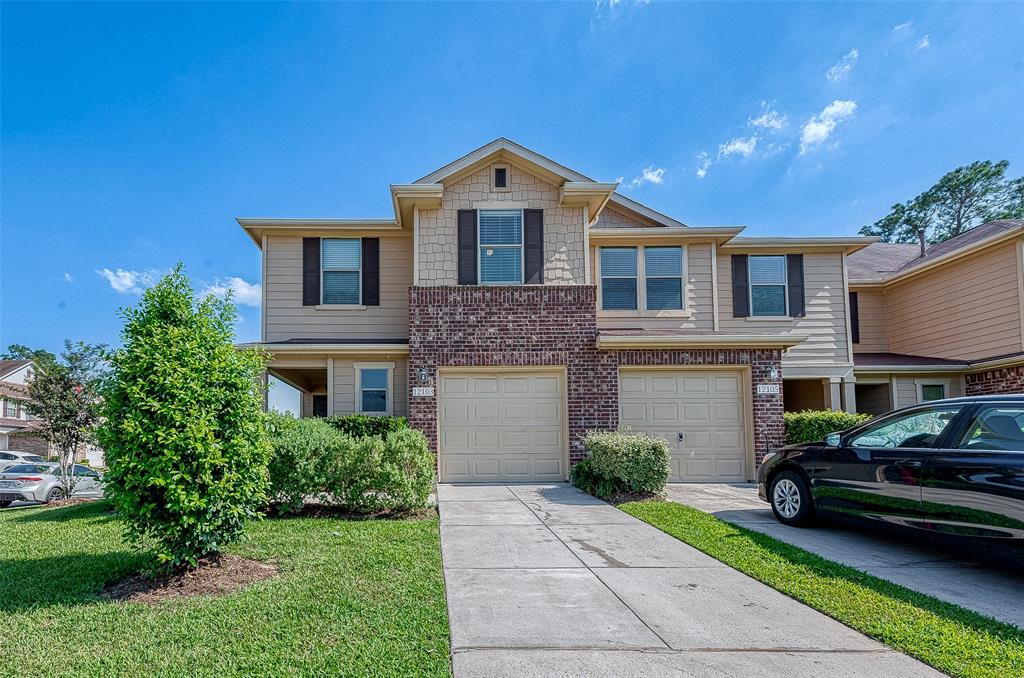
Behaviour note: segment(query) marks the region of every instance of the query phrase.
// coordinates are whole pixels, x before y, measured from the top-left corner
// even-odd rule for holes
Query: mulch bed
[[[630,502],[647,501],[665,501],[667,497],[662,493],[625,492],[615,495],[608,500],[611,504],[616,505]]]
[[[278,568],[272,564],[222,554],[201,559],[197,567],[167,574],[152,575],[144,573],[134,574],[106,586],[100,594],[102,598],[110,600],[153,604],[172,599],[199,596],[214,596],[225,595],[241,589],[253,583],[271,578],[278,574]]]
[[[308,517],[323,518],[332,518],[356,521],[376,520],[417,520],[437,518],[438,514],[436,507],[404,512],[388,511],[367,514],[350,512],[337,507],[325,504],[319,504],[307,503],[298,512],[283,514],[280,518],[304,518]]]
[[[96,502],[98,499],[78,497],[73,497],[71,498],[48,502],[50,503],[45,505],[50,508],[58,508],[78,505],[81,504]]]

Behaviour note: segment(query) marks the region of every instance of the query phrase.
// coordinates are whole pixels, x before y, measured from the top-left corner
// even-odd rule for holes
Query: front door
[[[815,502],[823,509],[880,521],[918,525],[921,517],[921,478],[924,464],[961,408],[955,405],[921,408],[887,417],[857,432],[826,456],[822,466],[816,470],[813,478]]]

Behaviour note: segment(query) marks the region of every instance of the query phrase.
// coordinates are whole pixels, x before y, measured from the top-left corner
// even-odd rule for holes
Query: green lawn
[[[1005,678],[1024,675],[1024,631],[828,560],[768,536],[727,523],[693,508],[670,502],[637,502],[620,505],[621,509],[706,553],[720,561],[898,650],[915,657],[953,676]]]
[[[275,675],[402,676],[450,676],[448,629],[437,520],[351,521],[327,518],[273,519],[250,525],[247,539],[228,552],[277,564],[280,576],[226,596],[167,601],[156,606],[102,601],[96,595],[105,583],[138,569],[145,561],[123,543],[118,525],[102,502],[56,509],[13,509],[0,511],[0,612],[3,616],[4,670],[11,675],[40,676],[153,675],[176,676]]]

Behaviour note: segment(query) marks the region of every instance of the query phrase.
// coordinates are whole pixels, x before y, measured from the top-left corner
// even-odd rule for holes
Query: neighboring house
[[[31,378],[33,370],[32,360],[0,360],[0,450],[14,450],[31,452],[43,455],[49,454],[49,447],[47,442],[35,433],[36,421],[30,416],[25,408],[25,403],[28,399],[27,383]]]
[[[875,243],[849,257],[848,266],[853,335],[857,406],[860,412],[876,413],[928,400],[961,395],[1024,392],[1024,220],[992,221],[936,245]]]
[[[263,255],[262,345],[271,355],[269,372],[302,392],[303,417],[355,412],[401,414],[425,434],[438,455],[441,481],[552,480],[565,478],[571,463],[583,457],[581,436],[588,430],[625,426],[666,436],[671,443],[673,479],[735,481],[752,478],[758,459],[783,441],[783,391],[807,392],[832,407],[854,407],[853,355],[846,284],[846,257],[876,240],[869,238],[743,238],[742,227],[691,227],[615,192],[618,184],[598,182],[506,139],[498,139],[413,183],[392,185],[393,219],[238,218]]]

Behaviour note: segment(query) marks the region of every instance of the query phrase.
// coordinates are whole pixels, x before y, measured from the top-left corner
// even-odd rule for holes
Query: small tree
[[[112,376],[105,394],[105,421],[100,431],[108,465],[106,491],[127,523],[128,537],[137,543],[153,540],[159,562],[169,569],[196,565],[201,557],[218,553],[222,547],[240,537],[246,520],[257,516],[267,501],[267,465],[270,451],[262,415],[264,354],[236,349],[232,342],[236,311],[229,298],[221,300],[209,295],[198,301],[180,265],[145,293],[138,307],[124,310],[123,347],[112,355]]]
[[[71,496],[77,480],[72,471],[75,453],[85,444],[94,441],[95,428],[99,421],[101,410],[100,386],[104,375],[106,350],[104,346],[66,341],[60,359],[37,355],[44,352],[36,352],[33,374],[27,385],[29,399],[25,406],[28,412],[39,419],[37,432],[58,454],[61,485],[65,497]]]

